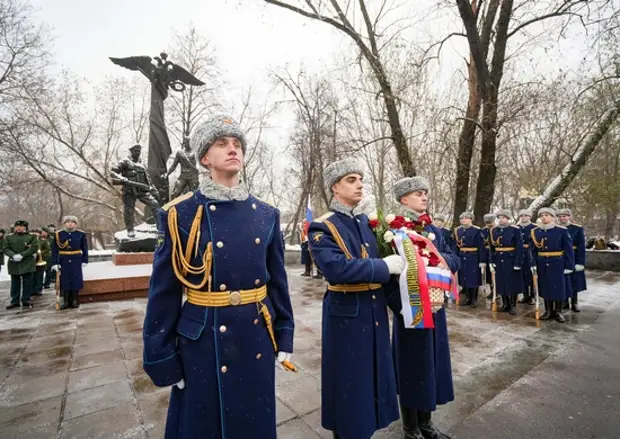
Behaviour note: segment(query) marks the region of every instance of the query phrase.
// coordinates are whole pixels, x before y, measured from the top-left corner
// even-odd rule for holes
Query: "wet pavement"
[[[619,411],[620,318],[620,308],[615,305],[620,293],[620,274],[588,272],[589,291],[581,296],[582,314],[566,313],[566,324],[554,322],[536,322],[533,307],[519,304],[517,316],[490,312],[489,305],[474,310],[450,304],[448,316],[456,400],[440,408],[433,417],[437,426],[451,433],[455,439],[531,437],[560,438],[612,438],[605,432],[620,431],[620,426],[614,425]],[[79,310],[55,311],[53,294],[49,289],[31,311],[0,311],[0,438],[111,439],[162,438],[169,390],[155,387],[142,370],[142,325],[146,301],[141,299],[118,302],[85,304]],[[279,437],[299,439],[331,438],[330,434],[320,427],[320,335],[322,282],[300,277],[301,270],[291,269],[289,273],[296,324],[295,352],[293,359],[300,369],[298,375],[277,370],[277,415]],[[399,423],[373,436],[379,439],[402,438]],[[2,283],[0,293],[8,297],[8,284]],[[553,428],[544,428],[547,419],[554,421]],[[615,412],[616,416],[603,416]]]

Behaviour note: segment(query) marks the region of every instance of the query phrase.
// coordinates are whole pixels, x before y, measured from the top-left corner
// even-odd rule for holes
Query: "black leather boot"
[[[569,309],[569,304],[568,300],[563,300],[565,301],[562,301],[561,308],[559,311],[563,310],[561,309],[567,310]]]
[[[418,411],[419,428],[421,432],[424,439],[451,439],[451,437],[441,432],[435,428],[432,422],[431,417],[432,413],[430,412]]]
[[[478,288],[472,288],[470,291],[470,304],[471,308],[477,308],[478,306]]]
[[[471,296],[470,289],[468,288],[463,288],[462,292],[465,297],[465,300],[459,304],[462,306],[467,306],[471,305]]]
[[[544,314],[541,315],[539,320],[549,320],[551,317],[552,310],[551,309],[551,302],[545,299],[544,302],[545,311]]]
[[[79,291],[71,291],[71,297],[70,295],[71,300],[70,304],[71,308],[79,308]]]
[[[311,276],[311,270],[312,266],[310,263],[306,263],[305,266],[305,272],[300,276],[309,277]]]
[[[581,312],[580,308],[578,305],[578,293],[573,293],[571,300],[571,308],[572,312],[576,312],[577,313]]]
[[[62,291],[62,293],[61,304],[60,309],[63,310],[68,308],[70,304],[70,292],[68,291]]]
[[[332,435],[333,439],[339,439],[341,438],[337,433],[333,432]]]
[[[562,314],[562,309],[563,305],[562,301],[556,301],[555,310],[556,310],[555,319],[557,322],[564,323],[565,321],[565,319],[563,315]]]
[[[511,315],[515,315],[517,314],[516,307],[517,296],[515,295],[511,296],[508,296],[508,299],[510,303],[510,308],[507,312]]]
[[[405,407],[401,403],[400,407],[403,430],[403,439],[424,439],[425,437],[421,431],[419,426],[418,419],[418,412],[416,409],[412,409]]]

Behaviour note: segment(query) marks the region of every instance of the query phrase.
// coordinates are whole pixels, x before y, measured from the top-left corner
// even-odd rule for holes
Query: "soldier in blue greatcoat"
[[[433,310],[434,329],[406,329],[401,312],[402,306],[397,282],[391,282],[389,290],[388,302],[394,312],[393,333],[393,350],[404,435],[405,439],[449,439],[448,435],[437,430],[432,423],[432,414],[436,407],[454,400],[454,395],[446,314],[445,308],[441,306]],[[424,231],[434,235],[433,243],[453,273],[459,269],[459,260],[444,240],[438,228],[434,224],[426,211],[430,186],[424,177],[408,177],[400,180],[394,186],[394,196],[407,210],[406,214],[412,221],[415,229]]]
[[[376,430],[386,427],[399,416],[394,372],[389,337],[389,323],[383,286],[390,281],[390,274],[399,274],[405,266],[399,255],[391,255],[381,260],[375,236],[369,225],[368,217],[361,212],[360,205],[363,187],[363,169],[359,163],[350,158],[329,164],[323,173],[326,188],[333,196],[328,213],[312,222],[309,229],[310,248],[313,257],[328,283],[323,302],[322,326],[321,423],[324,428],[333,431],[333,438],[352,439],[369,439]]]
[[[569,275],[571,290],[570,300],[572,313],[581,311],[578,305],[578,293],[586,291],[585,262],[586,254],[585,235],[583,226],[576,224],[572,222],[572,213],[570,209],[558,209],[557,214],[559,224],[567,228],[573,242],[573,248],[575,255],[575,271]],[[564,308],[568,308],[568,304],[566,300]]]
[[[83,287],[83,267],[88,264],[88,244],[86,234],[77,228],[78,220],[76,216],[65,216],[63,220],[64,228],[55,232],[54,239],[52,246],[52,253],[53,269],[60,274],[60,289],[62,296],[61,310],[68,307],[79,308],[79,292]]]
[[[438,229],[441,234],[444,242],[454,254],[456,251],[456,245],[452,231],[447,227],[445,227],[446,223],[446,216],[441,214],[433,215],[433,225]]]
[[[458,275],[463,294],[465,295],[466,299],[463,305],[469,305],[473,308],[477,307],[478,294],[478,290],[482,283],[482,272],[486,271],[487,251],[484,244],[484,240],[479,227],[472,224],[473,218],[473,214],[469,212],[465,212],[460,215],[461,225],[455,229],[454,234],[457,247],[457,253],[460,258],[460,266]]]
[[[562,324],[565,320],[562,314],[562,303],[566,297],[567,285],[570,281],[567,276],[575,270],[575,259],[570,235],[565,227],[555,224],[555,210],[551,208],[540,208],[538,213],[542,223],[531,231],[533,262],[532,268],[534,276],[538,276],[539,295],[544,299],[546,312],[539,319],[548,320],[553,318]]]
[[[523,267],[531,267],[532,255],[531,230],[537,226],[531,222],[531,210],[525,209],[519,211],[519,226],[522,232],[524,252]],[[533,279],[531,270],[523,269],[521,272],[523,277],[524,298],[520,301],[529,305],[535,305],[535,296],[533,284]]]
[[[294,322],[284,262],[284,252],[280,229],[279,210],[250,195],[239,177],[246,151],[246,136],[230,117],[216,116],[197,127],[192,137],[192,147],[202,170],[198,189],[173,200],[158,211],[159,242],[155,251],[143,332],[144,349],[143,358],[144,369],[156,386],[172,386],[165,432],[165,439],[217,439],[276,438],[275,364],[288,366],[293,347]]]
[[[491,229],[489,236],[490,248],[490,269],[495,272],[496,278],[496,282],[497,294],[501,296],[503,304],[499,312],[507,312],[512,315],[516,315],[516,303],[517,295],[523,291],[523,281],[521,272],[523,265],[523,242],[520,228],[510,224],[510,213],[505,210],[501,210],[496,213],[499,222],[497,226]]]
[[[497,218],[495,214],[491,213],[484,215],[485,227],[481,228],[481,233],[484,242],[487,258],[485,261],[486,265],[485,270],[485,284],[489,286],[489,293],[487,296],[487,300],[492,300],[493,294],[493,287],[491,270],[489,258],[490,252],[490,245],[489,238],[490,230],[495,227]]]

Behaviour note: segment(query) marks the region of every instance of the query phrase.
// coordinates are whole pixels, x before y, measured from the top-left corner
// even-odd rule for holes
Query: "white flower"
[[[368,218],[370,221],[377,220],[378,218],[376,211],[375,213],[371,213],[368,217]]]
[[[389,224],[393,221],[395,220],[396,216],[393,214],[387,214],[389,215],[385,216],[385,221]]]
[[[395,236],[394,233],[388,230],[385,233],[383,236],[384,240],[388,243],[392,242]]]
[[[425,257],[422,257],[422,259],[424,263],[425,266],[428,266],[429,264],[429,258]]]
[[[405,217],[405,221],[410,222],[411,222],[411,219],[409,217]]]
[[[429,240],[433,241],[437,238],[436,237],[434,233],[429,233],[427,237],[428,237]]]

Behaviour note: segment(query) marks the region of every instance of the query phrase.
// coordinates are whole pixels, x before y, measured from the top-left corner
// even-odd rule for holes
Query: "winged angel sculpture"
[[[186,85],[200,86],[205,84],[182,67],[168,60],[168,55],[162,52],[159,56],[135,56],[123,58],[109,58],[112,62],[127,69],[140,72],[148,78],[151,83],[151,96],[148,161],[149,174],[159,194],[160,203],[168,202],[169,195],[169,183],[167,177],[161,177],[167,172],[167,161],[172,152],[164,118],[164,100],[169,96],[169,89],[179,92],[185,91]]]

